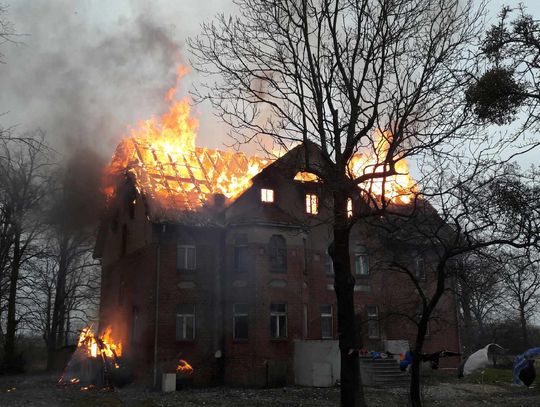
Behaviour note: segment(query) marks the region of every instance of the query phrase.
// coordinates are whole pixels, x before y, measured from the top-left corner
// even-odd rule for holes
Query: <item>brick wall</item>
[[[155,309],[156,276],[159,250],[158,352],[157,357],[158,374],[174,371],[178,358],[186,359],[195,369],[193,380],[195,384],[225,383],[261,386],[279,382],[281,375],[288,383],[293,381],[293,341],[297,339],[321,339],[321,305],[333,305],[334,338],[337,338],[337,320],[333,279],[326,269],[326,251],[331,235],[328,210],[321,205],[319,217],[307,217],[302,213],[304,190],[300,183],[274,179],[271,187],[278,189],[274,205],[262,206],[259,199],[259,188],[265,184],[256,184],[224,212],[226,227],[196,227],[177,224],[154,224],[146,218],[141,198],[137,200],[134,218],[121,211],[117,220],[118,225],[127,225],[129,243],[123,256],[119,244],[119,228],[108,233],[102,261],[102,291],[100,315],[101,326],[113,325],[113,333],[125,343],[126,355],[133,358],[138,377],[151,380],[154,359]],[[370,275],[357,277],[355,300],[358,324],[362,335],[362,345],[370,349],[381,349],[384,339],[407,339],[412,344],[415,338],[414,327],[401,314],[413,314],[417,300],[414,287],[405,275],[390,272],[382,265],[395,255],[394,248],[387,247],[383,236],[366,225],[358,223],[351,232],[351,254],[358,243],[367,248],[370,260]],[[459,349],[454,299],[449,294],[441,300],[438,316],[441,322],[433,322],[425,347],[426,352]],[[196,332],[194,341],[176,341],[176,308],[182,304],[195,304]],[[280,235],[287,241],[287,273],[275,273],[270,269],[269,244],[273,235]],[[270,321],[270,307],[272,303],[287,303],[287,338],[271,340]],[[248,341],[234,341],[233,336],[233,307],[236,302],[248,304]],[[196,245],[196,271],[177,271],[177,244]],[[245,272],[238,272],[234,265],[236,239],[238,235],[245,235],[249,262]],[[368,338],[366,306],[378,307],[380,333],[378,337]],[[428,273],[425,285],[434,284],[433,276]],[[441,365],[456,364],[456,360],[443,360]],[[354,254],[350,262],[354,272]],[[303,317],[307,306],[307,322]]]

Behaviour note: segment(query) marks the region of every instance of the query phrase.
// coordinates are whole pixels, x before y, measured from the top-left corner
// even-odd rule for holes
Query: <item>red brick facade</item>
[[[196,384],[225,383],[248,385],[269,385],[293,381],[293,340],[322,338],[321,306],[332,305],[333,339],[337,338],[336,303],[332,277],[326,250],[331,239],[328,210],[324,207],[325,197],[320,185],[298,182],[287,176],[265,175],[263,171],[254,181],[253,185],[232,203],[206,210],[205,216],[187,219],[179,215],[178,222],[153,220],[143,196],[136,195],[135,203],[122,198],[123,188],[119,188],[114,214],[101,227],[98,255],[102,260],[101,328],[112,325],[113,331],[123,342],[139,376],[151,380],[154,373],[173,372],[179,357],[188,361],[195,369],[193,379]],[[367,275],[356,275],[355,303],[364,346],[369,349],[383,349],[383,340],[404,339],[414,342],[415,329],[403,314],[413,315],[418,302],[413,286],[406,275],[388,271],[384,264],[391,256],[416,256],[410,249],[389,247],[381,231],[358,222],[351,231],[351,263],[355,271],[355,252],[369,264]],[[432,323],[424,351],[459,350],[459,340],[454,299],[448,294],[440,303],[437,320]],[[233,304],[241,304],[247,311],[247,331],[247,339],[234,339],[233,334]],[[271,318],[271,304],[286,304],[286,336],[272,339],[271,321],[279,326],[279,317]],[[305,195],[308,191],[319,195],[319,213],[314,216],[305,214]],[[194,310],[194,340],[177,339],[177,329],[189,336],[191,316],[177,316],[186,309]],[[274,203],[261,203],[261,188],[273,189]],[[432,284],[434,277],[426,258],[426,285]],[[270,242],[275,235],[274,241],[285,241],[285,252],[278,251]],[[194,246],[196,255],[194,267],[188,256]],[[379,317],[368,323],[368,308]],[[184,265],[194,270],[178,269],[179,255]],[[286,264],[275,269],[286,252]],[[329,318],[325,319],[327,335]]]

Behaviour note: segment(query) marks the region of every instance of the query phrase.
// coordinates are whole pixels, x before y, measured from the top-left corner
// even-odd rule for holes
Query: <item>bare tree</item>
[[[14,34],[14,29],[12,24],[5,18],[5,14],[7,14],[7,8],[4,4],[0,3],[0,47],[3,43],[12,41],[12,37]],[[3,55],[4,54],[0,53],[0,63],[3,63]]]
[[[498,257],[502,265],[502,281],[506,296],[506,308],[510,315],[515,318],[516,313],[520,324],[523,349],[527,349],[530,345],[529,341],[528,326],[529,321],[534,315],[537,306],[540,302],[540,257],[537,249],[532,248],[528,250],[501,252]]]
[[[48,367],[52,368],[56,349],[66,342],[73,318],[82,318],[86,313],[82,306],[88,306],[88,312],[92,312],[99,281],[93,272],[95,263],[91,258],[92,244],[94,240],[94,229],[103,198],[99,188],[101,184],[100,160],[87,152],[73,153],[73,155],[54,175],[55,186],[48,215],[50,237],[52,244],[51,251],[56,263],[56,271],[49,333],[47,333]]]
[[[416,338],[413,350],[413,360],[411,368],[411,401],[414,406],[420,406],[420,363],[430,319],[437,316],[437,308],[446,295],[454,296],[456,289],[456,280],[464,257],[480,251],[508,248],[529,249],[538,245],[540,241],[540,203],[536,197],[540,190],[540,185],[535,171],[521,173],[518,167],[498,161],[487,160],[488,156],[480,155],[444,163],[434,159],[431,166],[422,169],[428,174],[422,180],[423,184],[416,202],[417,213],[412,216],[386,217],[386,227],[392,235],[396,247],[414,244],[423,247],[429,257],[426,263],[430,265],[426,275],[431,276],[425,283],[407,260],[396,256],[389,265],[397,271],[407,275],[411,284],[415,287],[420,305],[416,320]],[[498,279],[501,275],[495,270],[483,270]],[[499,157],[499,152],[491,157]]]
[[[18,368],[17,356],[15,346],[15,337],[18,323],[17,310],[17,298],[21,269],[28,260],[35,256],[41,248],[33,246],[43,230],[43,223],[40,211],[48,191],[46,174],[49,166],[47,151],[38,137],[34,144],[29,139],[24,143],[7,140],[3,142],[0,159],[0,191],[4,225],[1,229],[8,234],[8,238],[2,238],[2,243],[7,242],[10,246],[2,248],[0,252],[7,252],[8,263],[7,274],[8,283],[6,328],[4,340],[4,368],[10,370]]]
[[[77,241],[73,240],[69,247],[69,266],[66,271],[63,300],[63,304],[60,308],[64,314],[57,317],[56,332],[52,331],[52,322],[54,313],[57,288],[60,259],[68,255],[59,253],[59,247],[56,241],[56,237],[49,232],[48,236],[50,241],[43,244],[47,247],[40,256],[33,259],[26,267],[26,272],[21,285],[21,326],[28,331],[41,334],[48,348],[51,347],[49,361],[49,368],[53,368],[54,352],[58,347],[67,345],[77,330],[94,318],[97,310],[99,295],[99,275],[96,268],[97,264],[92,258],[92,239],[88,237]]]
[[[353,296],[354,278],[350,272],[349,232],[353,222],[347,215],[347,199],[353,196],[359,216],[366,208],[385,209],[390,202],[385,193],[373,200],[371,180],[396,175],[398,162],[426,148],[436,146],[446,140],[473,135],[464,129],[467,119],[462,108],[462,94],[466,81],[462,73],[467,67],[467,45],[479,35],[480,13],[474,10],[472,3],[453,0],[373,0],[351,1],[327,0],[238,0],[239,17],[218,16],[215,22],[203,25],[201,35],[190,42],[195,68],[204,75],[220,77],[203,85],[195,94],[201,100],[210,100],[220,118],[232,126],[234,139],[240,143],[268,137],[284,148],[303,142],[305,170],[316,174],[328,187],[332,196],[333,243],[331,253],[334,265],[341,361],[341,401],[343,406],[365,405],[358,384],[358,357],[359,339],[355,326]],[[375,163],[356,175],[351,170],[351,161],[359,151],[377,158]],[[381,149],[381,136],[387,146]]]
[[[482,339],[486,337],[486,323],[493,320],[494,314],[499,308],[503,299],[503,291],[501,283],[501,266],[496,256],[496,251],[484,249],[465,255],[455,263],[456,270],[458,295],[463,321],[464,340],[463,347],[464,353],[469,354],[480,347]]]

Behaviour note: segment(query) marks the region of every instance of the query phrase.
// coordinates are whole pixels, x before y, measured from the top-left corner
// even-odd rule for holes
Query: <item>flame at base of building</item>
[[[188,362],[182,359],[180,359],[176,368],[176,373],[180,373],[185,375],[189,375],[193,374],[194,369],[193,368]]]
[[[93,388],[110,389],[114,388],[119,381],[119,376],[125,376],[125,372],[123,371],[121,358],[122,354],[122,344],[112,338],[112,330],[110,327],[105,330],[103,334],[99,336],[94,333],[91,327],[86,327],[80,333],[76,349],[68,363],[58,383],[62,385],[76,385],[81,386],[81,390],[89,390]]]

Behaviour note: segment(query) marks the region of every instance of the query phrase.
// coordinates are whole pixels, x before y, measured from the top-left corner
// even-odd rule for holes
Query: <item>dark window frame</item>
[[[234,341],[249,341],[249,313],[248,304],[244,303],[233,303],[233,331],[232,333]],[[243,320],[245,324],[245,329],[246,335],[244,337],[239,336],[237,326],[238,323],[242,323]],[[240,309],[241,307],[245,307],[244,310]]]
[[[334,307],[330,304],[324,304],[320,306],[321,335],[321,339],[333,339],[334,335],[333,322],[333,309]],[[327,321],[328,326],[330,327],[330,331],[325,331],[325,323],[322,321]],[[328,323],[329,319],[329,325]]]
[[[376,339],[380,338],[380,329],[379,310],[377,305],[366,305],[367,323],[367,328],[368,338],[372,339]],[[376,330],[376,334],[371,334]],[[375,312],[369,312],[373,310]]]
[[[176,341],[180,341],[185,342],[194,341],[196,337],[196,308],[195,304],[184,303],[182,304],[178,304],[175,316],[176,319],[175,332]],[[189,335],[189,328],[188,321],[191,320],[191,335]],[[191,307],[191,312],[187,311],[187,307]],[[181,329],[181,333],[179,336],[179,326]],[[179,325],[179,321],[181,321],[180,326]]]
[[[287,273],[288,267],[288,255],[287,242],[284,236],[279,234],[275,234],[271,236],[269,243],[269,268],[270,272],[283,274]]]
[[[179,243],[176,247],[176,267],[177,271],[184,272],[192,272],[197,270],[197,246],[193,244],[184,244]],[[190,262],[189,250],[193,250],[192,259],[194,264],[190,265]],[[183,257],[184,261],[182,266],[180,263],[180,252],[183,251]]]

